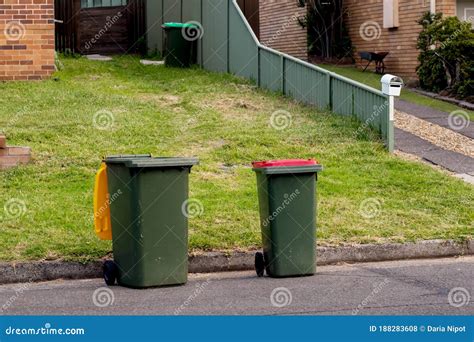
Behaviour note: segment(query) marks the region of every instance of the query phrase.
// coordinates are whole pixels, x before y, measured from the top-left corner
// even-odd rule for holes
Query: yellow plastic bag
[[[94,219],[95,231],[98,237],[102,240],[112,240],[112,232],[110,212],[110,202],[108,189],[107,176],[107,167],[105,163],[102,164],[96,175],[95,179],[94,196]]]

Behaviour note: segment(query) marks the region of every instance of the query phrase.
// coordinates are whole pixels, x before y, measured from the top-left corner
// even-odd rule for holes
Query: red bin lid
[[[279,160],[263,161],[253,162],[252,164],[255,169],[260,168],[281,167],[293,167],[312,166],[320,164],[315,160],[313,159],[289,159],[287,160]]]

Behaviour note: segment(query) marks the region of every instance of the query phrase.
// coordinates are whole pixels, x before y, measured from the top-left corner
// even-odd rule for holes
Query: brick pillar
[[[55,70],[54,63],[54,9],[53,0],[0,0],[0,80],[36,80],[46,78]]]
[[[10,168],[18,166],[20,164],[26,164],[30,162],[31,156],[31,151],[29,147],[7,147],[6,140],[5,136],[0,133],[0,170],[4,170]]]

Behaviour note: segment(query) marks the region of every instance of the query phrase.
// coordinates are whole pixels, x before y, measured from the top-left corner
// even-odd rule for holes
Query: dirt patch
[[[186,147],[187,151],[186,153],[189,155],[197,156],[208,153],[225,145],[226,143],[225,141],[221,139],[221,140],[208,141],[204,143],[198,144],[191,144]]]
[[[204,98],[199,104],[202,108],[216,111],[222,114],[226,119],[233,120],[250,120],[256,117],[258,113],[265,112],[272,108],[272,106],[264,97],[256,96],[251,96],[244,94],[217,94],[211,98]]]
[[[247,169],[251,169],[251,165],[237,164],[232,165],[223,163],[212,163],[212,165],[207,164],[206,170],[200,170],[197,177],[203,181],[212,181],[225,180],[229,182],[226,186],[230,189],[238,189],[239,183],[236,178],[238,175],[239,170]]]
[[[100,80],[104,78],[104,75],[102,74],[92,74],[88,75],[79,75],[72,78],[76,81],[83,81],[81,80],[90,81],[96,81]],[[106,74],[105,76],[107,76]]]
[[[221,172],[216,172],[218,171],[214,172],[200,172],[198,175],[199,178],[204,181],[212,181],[224,179],[228,179],[234,177],[234,175],[229,173]]]
[[[140,101],[147,102],[152,102],[160,106],[175,106],[180,104],[182,100],[181,97],[175,95],[167,94],[159,94],[141,93],[143,94],[139,94],[135,97]]]
[[[13,255],[14,259],[20,259],[21,256],[28,247],[28,245],[27,243],[22,241],[22,242],[17,243],[17,244],[13,249],[11,252],[12,252],[12,257]]]
[[[196,127],[196,126],[199,122],[197,118],[193,117],[190,118],[182,120],[176,120],[175,127],[183,134],[192,129]]]
[[[446,128],[437,125],[400,111],[396,111],[395,123],[396,127],[416,135],[442,148],[460,153],[474,158],[474,140]]]

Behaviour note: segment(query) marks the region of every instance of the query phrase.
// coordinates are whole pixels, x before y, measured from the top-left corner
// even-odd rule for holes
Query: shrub
[[[474,34],[470,23],[461,21],[456,17],[449,17],[443,18],[440,13],[430,14],[429,12],[424,14],[418,22],[423,28],[419,36],[417,47],[421,52],[418,58],[420,63],[417,72],[420,80],[420,84],[422,88],[430,91],[439,92],[444,90],[453,96],[461,98],[472,98],[474,94]]]

